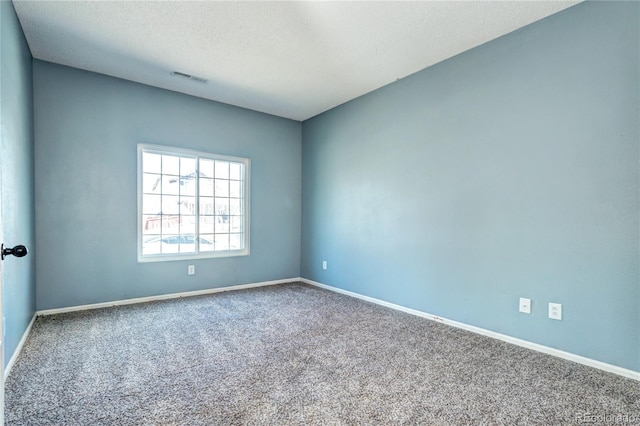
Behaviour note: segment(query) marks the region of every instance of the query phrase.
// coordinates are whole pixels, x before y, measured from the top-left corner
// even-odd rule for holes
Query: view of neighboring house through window
[[[248,188],[250,159],[224,156],[182,149],[148,145],[139,145],[138,188],[139,206],[138,261],[171,260],[193,258],[247,255],[249,251],[249,222],[248,217],[249,205]]]

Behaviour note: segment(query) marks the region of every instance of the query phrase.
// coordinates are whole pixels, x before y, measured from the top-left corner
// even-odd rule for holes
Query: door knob
[[[2,261],[7,256],[12,255],[16,257],[22,257],[26,256],[28,252],[27,248],[23,245],[16,245],[15,247],[11,248],[5,248],[3,243],[0,247],[1,247],[1,252],[0,256]]]

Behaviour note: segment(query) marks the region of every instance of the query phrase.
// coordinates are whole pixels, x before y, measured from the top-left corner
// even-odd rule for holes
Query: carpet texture
[[[640,382],[618,376],[307,285],[295,283],[188,298],[41,317],[37,319],[22,352],[6,382],[6,425],[289,425],[422,424],[429,425],[499,425],[530,424],[551,425],[580,424],[595,420],[608,424],[640,424]]]

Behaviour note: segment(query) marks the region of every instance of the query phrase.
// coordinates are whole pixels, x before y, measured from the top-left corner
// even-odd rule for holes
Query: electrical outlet
[[[323,261],[322,264],[322,268],[323,270],[327,270],[328,266],[328,262],[327,261]]]
[[[527,298],[520,298],[519,301],[519,312],[529,314],[531,313],[531,299]]]
[[[557,320],[562,320],[562,304],[556,303],[549,303],[549,315],[548,313],[549,318]]]
[[[195,273],[195,265],[188,265],[188,275],[194,275]]]

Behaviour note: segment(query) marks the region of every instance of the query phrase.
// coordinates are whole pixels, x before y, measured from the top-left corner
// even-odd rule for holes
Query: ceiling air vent
[[[197,82],[205,84],[207,83],[207,79],[184,73],[176,71],[174,71],[170,73],[173,76],[179,77]]]

